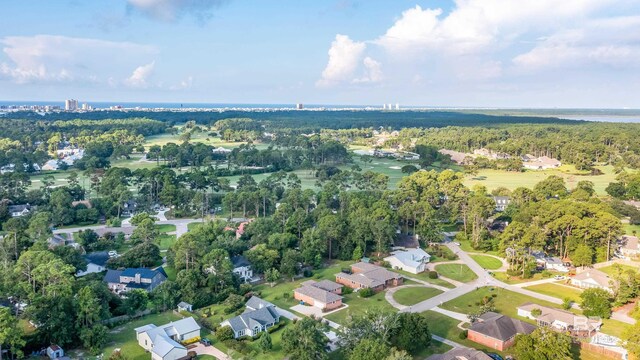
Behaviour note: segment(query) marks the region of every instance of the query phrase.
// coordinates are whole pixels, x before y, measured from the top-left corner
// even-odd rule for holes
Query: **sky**
[[[1,0],[0,7],[0,101],[61,101],[71,97],[83,102],[169,102],[204,103],[380,105],[386,103],[415,106],[573,108],[640,108],[640,0],[186,0],[185,0]]]

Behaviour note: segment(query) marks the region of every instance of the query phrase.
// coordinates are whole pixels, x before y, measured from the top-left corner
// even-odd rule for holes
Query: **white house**
[[[47,346],[46,352],[47,356],[51,359],[59,359],[64,358],[64,350],[60,347],[59,346],[54,344],[48,347]]]
[[[499,212],[505,211],[508,206],[510,202],[510,197],[508,196],[494,196],[493,199],[496,205],[495,204],[495,209],[498,213]]]
[[[8,206],[8,211],[11,215],[13,217],[20,217],[28,215],[30,213],[31,207],[29,204],[24,204],[22,205],[12,205]]]
[[[253,273],[252,269],[251,264],[244,256],[233,256],[231,260],[233,267],[233,272],[239,276],[242,281],[246,282],[250,281],[253,277]]]
[[[550,270],[554,270],[562,272],[569,272],[569,267],[558,257],[549,257],[545,258],[545,265],[546,269]]]
[[[234,333],[234,338],[238,338],[244,336],[255,336],[273,326],[279,322],[280,316],[274,305],[257,297],[254,296],[247,301],[245,312],[240,315],[224,321],[219,324],[223,327],[226,326],[230,326]]]
[[[84,271],[78,271],[76,274],[77,277],[81,277],[93,273],[98,273],[102,272],[106,270],[106,264],[110,257],[106,250],[101,252],[96,252],[88,254],[84,256],[87,262],[87,269]]]
[[[602,320],[591,319],[584,316],[576,315],[571,312],[531,303],[525,303],[517,308],[518,315],[529,319],[536,320],[537,325],[551,328],[560,332],[569,332],[575,336],[581,336],[588,337],[592,336],[594,332],[598,331],[602,324]],[[534,315],[537,310],[539,313]]]
[[[594,269],[589,269],[573,277],[570,282],[572,286],[573,285],[583,289],[600,288],[608,291],[613,293],[615,288],[616,284],[615,280],[611,278],[605,273],[601,271]]]
[[[58,170],[59,166],[59,164],[58,160],[54,160],[49,160],[40,168],[43,170],[49,171]]]
[[[188,342],[200,337],[200,332],[201,328],[191,316],[183,319],[160,326],[150,324],[134,329],[136,332],[136,337],[138,344],[146,350],[151,352],[152,360],[177,360],[187,356],[187,349],[179,342]]]
[[[423,272],[426,270],[426,265],[430,260],[430,255],[420,248],[416,248],[414,249],[393,251],[391,256],[384,258],[393,268],[403,270],[415,274]]]

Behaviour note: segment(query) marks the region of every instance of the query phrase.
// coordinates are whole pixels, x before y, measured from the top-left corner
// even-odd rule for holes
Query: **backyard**
[[[546,284],[532,285],[534,286],[525,287],[525,289],[531,290],[539,293],[551,296],[561,299],[568,298],[577,303],[581,303],[580,295],[582,292],[582,290],[565,285],[558,284],[554,283],[544,283]]]

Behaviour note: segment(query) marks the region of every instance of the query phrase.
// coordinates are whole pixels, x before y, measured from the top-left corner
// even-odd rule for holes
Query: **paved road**
[[[455,312],[440,308],[441,307],[436,307],[431,310],[447,316],[453,318],[462,322],[469,322],[469,319],[467,315],[461,313]]]
[[[196,347],[189,349],[190,351],[194,351],[199,355],[209,355],[214,357],[219,360],[230,360],[232,359],[228,356],[222,351],[211,345],[209,346],[204,346],[203,344],[199,343],[198,343]]]
[[[441,337],[436,335],[432,334],[432,339],[446,344],[452,347],[457,348],[467,348],[467,347],[463,345],[458,343]]]

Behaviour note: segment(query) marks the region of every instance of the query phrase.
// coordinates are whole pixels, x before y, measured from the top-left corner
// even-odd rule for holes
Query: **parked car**
[[[554,278],[554,280],[564,280],[565,278],[565,276],[559,275],[555,275]]]
[[[204,345],[205,346],[210,346],[211,344],[210,340],[205,338],[201,338],[200,343]]]
[[[493,353],[488,353],[487,355],[494,360],[503,360],[503,359],[500,355]]]
[[[116,257],[118,257],[118,255],[117,251],[113,250],[108,252],[108,256],[111,258]]]
[[[458,246],[460,246],[462,245],[458,242],[454,242],[452,243]]]

